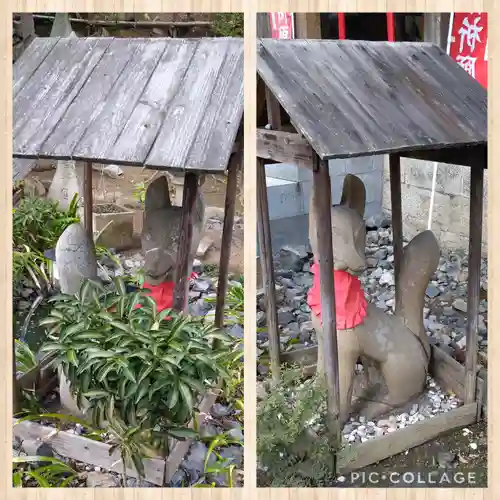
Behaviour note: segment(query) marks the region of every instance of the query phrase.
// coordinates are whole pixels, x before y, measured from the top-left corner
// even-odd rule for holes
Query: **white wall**
[[[467,250],[469,243],[469,207],[470,185],[470,171],[468,167],[444,164],[438,164],[432,223],[432,228],[441,245],[446,248]],[[403,224],[405,237],[411,238],[420,231],[427,229],[432,184],[433,168],[434,163],[404,158],[401,162]],[[487,253],[487,201],[488,197],[487,180],[487,172],[485,170],[483,220],[483,254]],[[388,162],[386,160],[384,168],[384,186],[383,203],[384,211],[390,213],[390,191]]]

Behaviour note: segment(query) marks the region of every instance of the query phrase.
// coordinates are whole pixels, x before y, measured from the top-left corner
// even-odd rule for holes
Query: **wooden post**
[[[198,185],[198,176],[194,173],[186,173],[183,192],[181,228],[180,229],[179,244],[177,254],[175,278],[176,276],[176,284],[174,292],[174,296],[173,307],[178,311],[184,311],[187,306],[186,298],[188,286],[188,265],[191,249],[193,229],[193,214],[195,207]]]
[[[219,265],[219,274],[215,315],[215,327],[223,327],[225,299],[227,292],[228,276],[234,220],[237,189],[237,176],[241,162],[242,154],[240,150],[231,156],[229,164],[225,200],[224,222],[221,243],[221,249]]]
[[[327,407],[328,427],[336,449],[340,447],[340,429],[339,425],[340,403],[339,386],[338,353],[333,268],[334,270],[331,216],[332,201],[331,196],[331,184],[327,160],[321,160],[316,153],[314,159],[313,183],[315,208],[318,218],[316,226],[317,230],[317,254],[316,258],[319,264],[322,320],[324,351],[324,363],[325,379],[328,392]]]
[[[481,164],[476,166],[471,167],[470,188],[470,209],[469,232],[468,281],[467,316],[466,337],[466,356],[465,365],[466,369],[465,390],[465,404],[475,402],[477,374],[476,372],[477,362],[478,313],[479,315],[481,252],[483,207],[483,193],[484,171]]]
[[[258,38],[271,38],[271,30],[269,13],[256,13],[256,30]]]
[[[86,161],[84,169],[84,223],[85,229],[90,240],[93,241],[93,203],[92,168],[92,162]]]
[[[295,38],[300,39],[322,39],[321,28],[321,22],[320,13],[295,13]]]
[[[13,60],[15,61],[19,58],[29,45],[36,36],[34,24],[33,14],[22,13],[24,14],[20,14],[20,18],[19,22],[15,24],[14,28],[15,32],[20,37],[21,41],[17,44],[13,46]]]
[[[281,130],[282,126],[281,115],[281,111],[280,104],[267,86],[265,88],[266,103],[268,119],[268,122],[272,130]]]
[[[441,47],[445,52],[447,48],[447,43],[450,15],[449,14],[427,13],[424,16],[424,41],[433,43]]]
[[[262,275],[262,280],[267,303],[267,322],[269,341],[269,352],[271,364],[271,370],[272,380],[275,384],[279,383],[280,377],[280,349],[275,288],[275,283],[273,265],[273,257],[272,250],[267,191],[264,160],[257,157],[257,194],[258,216],[257,221],[260,256]]]
[[[394,262],[395,294],[395,303],[398,304],[400,293],[398,285],[398,280],[400,271],[403,249],[403,237],[402,214],[401,187],[400,155],[395,154],[389,154],[390,176],[390,184],[391,202],[392,222],[393,240]]]

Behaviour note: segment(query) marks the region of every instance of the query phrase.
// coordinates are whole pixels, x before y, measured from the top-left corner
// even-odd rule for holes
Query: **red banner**
[[[487,13],[451,13],[448,42],[448,54],[474,78],[487,88],[488,45],[488,36]]]
[[[271,29],[271,37],[274,39],[294,39],[294,24],[293,13],[283,12],[275,12],[273,13],[269,13]]]

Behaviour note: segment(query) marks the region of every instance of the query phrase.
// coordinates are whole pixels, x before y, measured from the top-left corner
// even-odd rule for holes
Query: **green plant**
[[[62,488],[70,486],[72,482],[78,479],[82,475],[64,462],[56,458],[39,456],[29,456],[27,457],[13,457],[12,461],[13,467],[13,475],[12,479],[14,487],[27,487],[35,485],[39,487],[47,487],[45,488],[57,487]]]
[[[209,466],[206,466],[204,472],[206,473],[225,474],[228,482],[227,486],[231,489],[234,485],[234,481],[233,477],[236,466],[229,458],[224,458],[215,451],[216,461]]]
[[[142,205],[144,205],[147,186],[145,182],[139,182],[134,184],[134,187],[132,193],[134,198]]]
[[[218,277],[219,273],[219,269],[217,264],[212,264],[208,263],[204,265],[203,270],[204,274],[208,276],[214,277]]]
[[[114,416],[109,416],[108,431],[110,434],[110,444],[112,445],[109,451],[110,456],[117,449],[120,454],[122,466],[122,485],[124,488],[127,484],[127,468],[135,468],[140,478],[145,476],[144,464],[143,462],[144,458],[153,457],[157,454],[157,450],[165,448],[165,445],[155,448],[152,444],[154,440],[151,429],[145,429],[140,426],[135,426],[129,429],[122,420]]]
[[[209,440],[209,444],[204,463],[204,470],[205,474],[210,473],[222,473],[227,475],[228,483],[228,487],[233,487],[233,474],[236,466],[230,458],[224,458],[218,453],[217,449],[221,447],[233,444],[243,446],[243,442],[238,439],[230,437],[228,433],[222,433],[204,440]],[[211,455],[214,455],[216,459],[214,463],[209,463]]]
[[[39,363],[36,355],[24,341],[19,339],[14,339],[15,345],[15,350],[16,372],[13,377],[17,379],[19,374],[21,376],[38,367]],[[34,382],[31,387],[24,387],[19,390],[20,402],[20,408],[22,409],[22,413],[40,413],[42,410],[42,405],[36,393],[36,387]]]
[[[281,380],[257,407],[257,455],[262,472],[261,477],[266,486],[281,487],[318,487],[331,485],[335,479],[335,457],[337,451],[331,446],[326,429],[326,389],[317,379],[300,380],[300,371],[292,369],[282,371]]]
[[[219,13],[215,15],[214,23],[212,29],[213,33],[217,36],[224,37],[243,37],[244,33],[244,15],[241,13]]]
[[[243,423],[243,412],[244,408],[243,399],[244,369],[243,356],[244,356],[243,343],[243,339],[235,339],[232,354],[227,357],[227,361],[226,370],[232,375],[224,382],[223,389],[223,396],[226,401],[232,403],[240,412],[239,418]],[[244,322],[244,284],[241,282],[234,282],[230,286],[226,295],[224,324],[228,326],[238,325],[243,328]],[[207,302],[215,303],[216,298],[206,298]]]
[[[42,291],[48,288],[52,279],[52,265],[51,261],[45,258],[43,254],[25,245],[24,246],[13,251],[13,275],[14,281],[18,281],[23,277],[28,275],[38,290]]]
[[[15,339],[15,345],[16,367],[17,373],[24,374],[38,366],[38,361],[35,354],[26,343],[18,339]]]
[[[53,311],[40,323],[50,328],[48,335],[49,341],[41,348],[42,352],[53,353],[56,357],[56,364],[61,367],[71,386],[80,408],[87,399],[93,423],[101,428],[107,415],[117,415],[129,427],[140,426],[153,429],[159,424],[170,433],[183,426],[192,418],[198,398],[217,380],[228,377],[225,367],[233,342],[231,338],[211,325],[204,325],[201,318],[180,315],[172,310],[157,311],[155,302],[142,291],[127,293],[125,280],[116,277],[111,287],[107,288],[92,281],[85,281],[76,296],[61,295],[50,300],[54,303]],[[221,341],[221,347],[216,349],[211,345],[214,339]]]
[[[29,276],[37,288],[43,293],[47,291],[52,281],[52,263],[44,255],[44,251],[55,247],[59,237],[68,226],[80,220],[77,216],[78,203],[76,194],[67,211],[61,210],[56,202],[51,200],[33,197],[23,197],[13,211],[13,276],[15,284],[25,276]]]
[[[30,248],[34,252],[43,253],[46,249],[53,248],[56,244],[59,237],[68,226],[80,220],[77,215],[78,205],[78,199],[76,194],[67,211],[61,210],[57,202],[47,199],[32,197],[24,197],[13,210],[13,247],[20,250],[26,247]]]

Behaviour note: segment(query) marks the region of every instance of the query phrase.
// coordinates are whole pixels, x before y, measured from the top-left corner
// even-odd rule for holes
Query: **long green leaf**
[[[32,471],[27,471],[25,472],[25,476],[31,477],[33,479],[37,482],[40,487],[49,488],[51,487],[49,481],[42,476],[35,470],[30,470]]]
[[[68,338],[68,337],[80,332],[83,332],[85,329],[85,325],[86,321],[79,321],[81,322],[64,327],[61,331],[60,338],[62,343],[63,342]]]
[[[179,399],[179,390],[177,386],[173,386],[168,398],[168,407],[170,410],[174,408],[177,404]]]
[[[191,439],[195,439],[198,437],[198,433],[194,430],[189,428],[171,428],[167,430],[168,434],[173,437],[180,440]]]
[[[187,408],[191,410],[193,407],[193,400],[191,391],[188,385],[181,381],[178,382],[179,392],[182,398],[186,404]]]

